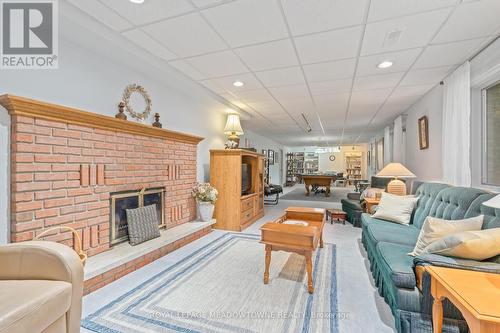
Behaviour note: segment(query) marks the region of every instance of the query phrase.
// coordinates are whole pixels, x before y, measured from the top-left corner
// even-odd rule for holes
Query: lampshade
[[[500,195],[498,195],[484,202],[483,201],[483,205],[490,207],[496,208],[500,208]]]
[[[389,163],[376,175],[377,177],[392,178],[412,178],[417,177],[413,173],[400,163]]]
[[[238,114],[229,114],[227,118],[227,121],[224,129],[224,133],[227,135],[240,135],[244,134],[243,130],[240,123],[240,119]]]

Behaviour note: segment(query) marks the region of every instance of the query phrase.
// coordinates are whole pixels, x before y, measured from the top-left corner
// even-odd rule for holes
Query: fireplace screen
[[[111,210],[110,233],[110,244],[116,244],[128,240],[128,229],[126,213],[126,209],[132,209],[144,206],[155,205],[157,210],[159,228],[164,226],[164,188],[156,189],[149,189],[145,190],[111,194]]]

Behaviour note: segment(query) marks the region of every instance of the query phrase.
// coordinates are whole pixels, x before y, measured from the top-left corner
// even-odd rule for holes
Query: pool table
[[[333,175],[320,175],[308,174],[304,174],[300,176],[304,182],[306,190],[306,196],[309,196],[311,186],[314,187],[324,187],[326,188],[325,192],[325,196],[328,197],[330,194],[330,187],[332,182],[335,182],[337,176]]]

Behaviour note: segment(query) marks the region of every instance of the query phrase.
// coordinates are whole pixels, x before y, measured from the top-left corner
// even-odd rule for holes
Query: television
[[[242,174],[241,180],[242,178],[241,191],[242,195],[245,195],[251,193],[252,175],[252,169],[250,164],[246,163],[242,163],[242,171],[241,176]]]

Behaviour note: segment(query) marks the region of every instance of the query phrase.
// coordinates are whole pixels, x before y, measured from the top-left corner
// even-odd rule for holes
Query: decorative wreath
[[[131,84],[125,88],[123,95],[123,101],[125,105],[126,111],[134,118],[140,120],[146,119],[150,112],[151,112],[152,106],[151,98],[147,92],[142,86],[135,84]],[[146,106],[143,112],[141,113],[136,112],[129,104],[132,93],[138,93],[145,99]]]

